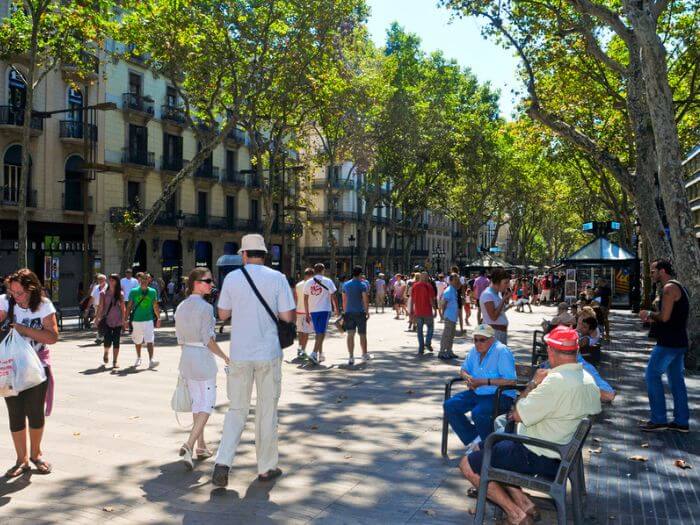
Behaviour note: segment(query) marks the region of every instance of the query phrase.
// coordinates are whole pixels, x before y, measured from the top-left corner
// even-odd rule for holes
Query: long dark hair
[[[24,290],[30,294],[29,305],[30,310],[33,312],[37,311],[42,302],[42,286],[38,277],[34,272],[27,268],[22,268],[9,275],[6,281],[9,291],[9,284],[12,282],[16,282],[20,284]]]
[[[109,275],[110,286],[109,286],[115,299],[119,301],[125,300],[122,296],[122,291],[120,281],[120,277],[117,273],[113,273]]]

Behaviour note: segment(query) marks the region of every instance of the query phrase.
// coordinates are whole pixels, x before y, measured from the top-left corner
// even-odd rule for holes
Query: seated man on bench
[[[490,325],[481,324],[473,331],[474,345],[468,353],[460,370],[460,374],[468,386],[468,390],[456,394],[444,403],[444,408],[449,424],[465,445],[469,446],[485,439],[493,430],[493,406],[497,385],[514,385],[517,378],[514,358],[507,346],[495,339],[494,329]],[[510,408],[517,393],[515,390],[508,390],[500,398],[500,411],[505,412]],[[466,418],[466,413],[471,411],[471,422]]]
[[[577,361],[578,335],[575,330],[565,327],[558,327],[545,337],[551,369],[538,369],[535,376],[521,396],[509,417],[518,424],[516,433],[560,444],[566,444],[571,440],[580,422],[585,418],[601,411],[600,392],[593,379]],[[558,454],[551,450],[512,441],[502,441],[494,445],[491,466],[528,475],[539,475],[552,479],[556,474],[560,460]],[[507,513],[507,524],[529,524],[538,517],[535,505],[518,487],[507,486],[493,482],[488,484],[487,497],[501,507]],[[459,468],[475,488],[479,487],[483,450],[475,450],[460,461]]]

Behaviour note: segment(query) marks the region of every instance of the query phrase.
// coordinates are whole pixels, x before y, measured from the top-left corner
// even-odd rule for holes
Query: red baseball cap
[[[574,352],[578,351],[578,334],[575,329],[564,326],[558,326],[546,335],[544,339],[548,346],[559,351],[566,352]]]

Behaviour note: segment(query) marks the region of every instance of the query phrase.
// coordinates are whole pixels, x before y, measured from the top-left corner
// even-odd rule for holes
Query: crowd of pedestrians
[[[419,267],[406,277],[399,273],[388,279],[381,273],[370,283],[360,266],[352,268],[351,279],[337,283],[326,275],[323,263],[305,269],[303,277],[291,286],[283,274],[264,265],[268,250],[261,235],[244,235],[241,248],[243,267],[226,275],[217,298],[215,281],[209,268],[194,268],[180,286],[173,281],[167,285],[146,272],[104,275],[98,273],[86,296],[84,310],[94,309],[94,320],[103,350],[102,365],[107,368],[111,350],[112,371],[119,370],[120,338],[128,332],[137,352],[133,369],[142,366],[142,346],[146,344],[149,370],[157,367],[154,345],[162,311],[178,296],[174,312],[175,330],[181,350],[179,372],[191,403],[193,426],[178,453],[187,469],[194,468],[194,459],[203,460],[213,456],[203,432],[216,403],[217,357],[226,364],[228,406],[221,443],[216,454],[213,476],[214,486],[226,487],[250,408],[253,385],[256,389],[256,449],[259,481],[269,481],[283,474],[279,466],[277,408],[281,392],[282,346],[279,329],[280,323],[295,323],[298,339],[297,358],[313,367],[324,362],[323,342],[334,315],[338,329],[345,333],[349,368],[355,365],[355,335],[359,338],[362,363],[372,360],[366,340],[372,300],[376,312],[393,307],[396,320],[407,319],[409,330],[416,332],[418,359],[432,354],[436,320],[443,324],[437,358],[454,360],[453,341],[469,324],[472,309],[476,309],[476,325],[471,333],[472,341],[459,373],[468,388],[444,402],[445,418],[467,449],[459,468],[467,479],[477,488],[482,459],[481,445],[491,432],[506,430],[563,444],[569,440],[582,418],[600,412],[600,402],[613,402],[616,393],[583,354],[609,336],[610,287],[601,279],[572,303],[559,302],[556,317],[543,323],[547,355],[524,392],[505,390],[499,398],[494,420],[497,387],[514,385],[517,378],[514,355],[508,345],[508,309],[523,311],[531,302],[552,303],[557,297],[557,283],[548,276],[527,278],[514,276],[500,268],[468,278],[455,269],[434,277]],[[0,326],[10,324],[32,345],[45,369],[47,381],[6,399],[17,462],[5,473],[9,478],[23,474],[32,462],[39,473],[48,474],[53,467],[43,457],[41,442],[46,417],[51,411],[53,388],[49,346],[59,340],[55,309],[34,273],[24,268],[5,278],[6,293],[0,296]],[[652,275],[661,287],[657,311],[641,311],[641,320],[650,323],[657,341],[646,370],[651,419],[640,427],[644,431],[689,431],[688,398],[683,376],[683,358],[687,348],[688,292],[675,278],[671,263],[662,259],[652,264]],[[558,457],[538,447],[505,441],[496,444],[493,466],[527,474],[550,476],[557,470]],[[511,523],[523,523],[537,516],[531,500],[519,490],[490,484],[487,496],[505,510]],[[232,322],[229,352],[224,352],[216,342],[216,319]],[[674,419],[668,423],[661,375],[668,374],[674,405]],[[306,352],[310,334],[315,334],[312,352]]]

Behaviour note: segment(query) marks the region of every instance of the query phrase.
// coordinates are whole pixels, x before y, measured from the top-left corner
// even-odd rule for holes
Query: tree
[[[681,6],[670,10],[668,20],[658,19],[668,6],[668,2],[641,2],[641,9],[627,1],[613,7],[584,0],[569,0],[564,4],[518,0],[498,4],[487,0],[455,0],[443,2],[459,12],[483,17],[489,21],[487,33],[515,49],[522,61],[527,93],[527,113],[588,155],[612,174],[632,199],[652,250],[658,256],[673,253],[678,268],[687,279],[691,289],[700,289],[700,251],[692,234],[689,208],[680,171],[680,148],[668,70],[660,36],[690,10]],[[584,108],[592,118],[585,119],[573,108],[558,111],[550,95],[559,92],[553,78],[568,84],[580,77],[562,66],[567,61],[595,67],[595,73],[589,77],[609,96],[605,104],[591,106],[600,99],[587,100]],[[607,119],[598,112],[601,108],[609,113],[610,108],[623,109],[630,138],[628,150],[622,151],[608,148],[601,140],[601,134],[591,133],[591,127],[605,126]],[[688,35],[676,36],[674,43],[677,57],[697,55],[697,41]],[[673,219],[668,221],[674,250],[665,238],[662,217],[656,203],[656,179],[659,183],[663,205]],[[696,294],[691,299],[693,311],[700,311],[700,297]],[[694,334],[693,341],[700,341],[700,334]],[[587,84],[579,83],[576,87],[583,90]]]
[[[29,175],[31,152],[31,126],[33,119],[39,118],[32,115],[35,91],[48,75],[61,66],[70,66],[73,81],[77,84],[85,81],[96,72],[96,54],[111,26],[113,2],[102,0],[87,3],[52,0],[23,0],[10,2],[10,15],[3,19],[0,28],[0,57],[10,62],[13,69],[21,79],[26,89],[24,104],[12,110],[19,113],[17,120],[22,123],[22,164],[18,185],[18,267],[27,267],[27,187]]]

